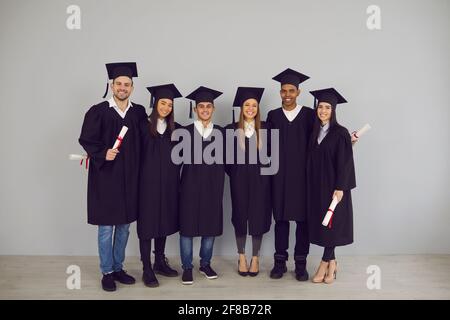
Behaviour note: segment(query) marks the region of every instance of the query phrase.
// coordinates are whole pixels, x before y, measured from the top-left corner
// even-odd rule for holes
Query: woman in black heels
[[[233,144],[227,145],[227,156],[230,156],[231,148],[233,153],[233,164],[227,164],[226,171],[230,178],[230,182],[232,205],[232,223],[234,227],[239,258],[238,265],[238,273],[242,276],[256,276],[259,272],[259,255],[263,234],[270,230],[271,220],[270,176],[261,174],[261,168],[268,164],[262,162],[260,156],[265,153],[260,150],[268,146],[268,141],[262,141],[269,138],[269,134],[263,135],[261,129],[268,129],[265,122],[260,120],[259,104],[265,88],[238,87],[233,106],[241,107],[241,110],[238,123],[234,121],[234,110],[233,114],[233,122],[225,128],[234,132]],[[247,234],[252,236],[252,258],[249,268],[245,254],[245,247]]]
[[[353,215],[351,195],[351,189],[356,188],[351,136],[347,129],[336,122],[336,105],[347,102],[334,88],[330,88],[311,92],[317,102],[314,106],[317,113],[309,146],[309,152],[307,166],[308,215],[309,235],[311,243],[324,247],[322,260],[312,280],[315,283],[331,283],[336,279],[337,265],[335,254],[335,247],[347,245],[353,243]],[[329,224],[325,227],[322,222],[334,197],[338,198],[338,202]]]

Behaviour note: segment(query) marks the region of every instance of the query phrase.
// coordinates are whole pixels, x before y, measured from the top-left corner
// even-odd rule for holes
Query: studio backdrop
[[[338,122],[353,131],[368,123],[373,127],[354,147],[357,187],[353,193],[355,244],[339,249],[339,254],[403,254],[450,253],[449,147],[450,91],[450,2],[446,0],[388,0],[320,0],[239,1],[199,0],[109,1],[66,0],[0,0],[0,60],[1,134],[0,255],[97,255],[97,228],[87,224],[86,203],[87,171],[76,162],[67,160],[70,153],[84,153],[78,141],[84,115],[90,106],[101,101],[107,78],[105,62],[136,61],[139,73],[131,100],[146,106],[148,113],[149,97],[146,86],[174,82],[185,96],[201,84],[225,92],[216,102],[215,123],[225,125],[231,122],[231,107],[237,86],[260,86],[266,88],[261,104],[263,120],[269,110],[280,106],[279,84],[270,78],[289,67],[312,77],[302,85],[299,104],[311,107],[314,100],[308,91],[333,86],[350,101],[337,110]],[[216,240],[215,255],[234,255],[236,250],[232,225],[229,183],[226,179],[224,199],[224,234]],[[187,99],[177,99],[174,106],[176,120],[183,125],[190,124]],[[274,249],[273,227],[263,239],[262,255],[272,255]],[[136,227],[133,223],[127,255],[138,255]],[[178,233],[168,238],[167,255],[178,255]],[[312,253],[318,253],[319,249],[313,246]]]

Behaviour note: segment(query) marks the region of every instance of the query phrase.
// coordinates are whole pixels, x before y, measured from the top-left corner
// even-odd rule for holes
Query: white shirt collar
[[[210,121],[206,128],[203,125],[202,121],[198,120],[196,120],[195,122],[194,120],[194,125],[197,130],[201,136],[205,139],[212,133],[213,127],[213,123],[211,122]]]
[[[114,101],[114,97],[111,97],[108,101],[110,107],[114,108],[122,118],[125,118],[127,111],[132,107],[132,103],[131,102],[129,98],[128,100],[128,104],[126,109],[124,110],[126,111],[121,111],[119,107],[117,105],[115,99]]]
[[[329,130],[330,124],[329,122],[327,123],[323,126],[321,124],[321,130],[325,132],[327,132]]]
[[[245,136],[248,138],[250,138],[253,134],[255,131],[255,120],[253,120],[250,122],[248,122],[244,120],[244,128]]]
[[[163,134],[165,131],[167,127],[167,122],[165,118],[162,119],[158,118],[157,121],[157,130],[159,134]]]
[[[299,113],[301,109],[302,106],[300,105],[296,105],[296,107],[292,110],[289,111],[285,110],[286,109],[282,107],[282,109],[285,115],[290,122],[292,122],[296,117]]]

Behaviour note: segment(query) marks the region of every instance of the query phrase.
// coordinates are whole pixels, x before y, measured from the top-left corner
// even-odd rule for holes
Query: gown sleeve
[[[95,166],[100,169],[106,160],[107,147],[102,140],[101,133],[102,128],[102,124],[101,115],[97,108],[93,107],[86,113],[84,120],[79,140],[80,145],[84,148],[90,158],[91,162]]]
[[[339,134],[336,155],[336,183],[335,190],[350,190],[356,187],[355,171],[354,164],[353,156],[353,152],[350,135],[344,130]]]

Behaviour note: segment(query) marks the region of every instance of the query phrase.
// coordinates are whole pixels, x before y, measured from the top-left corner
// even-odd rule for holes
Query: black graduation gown
[[[114,108],[109,107],[108,100],[91,107],[85,115],[79,142],[85,150],[90,158],[90,164],[88,174],[87,203],[88,209],[88,223],[95,225],[109,225],[128,224],[137,219],[139,155],[140,150],[139,131],[139,122],[147,117],[144,107],[133,103],[132,107],[128,110],[124,119],[120,116]],[[113,145],[120,131],[124,125],[129,128],[122,142],[115,160],[106,162],[106,153]]]
[[[270,185],[272,176],[260,174],[261,167],[268,166],[261,164],[258,153],[258,160],[256,164],[249,164],[249,145],[250,139],[245,136],[245,164],[237,164],[237,156],[241,149],[240,144],[237,138],[234,139],[234,163],[226,165],[226,171],[230,178],[230,183],[232,207],[232,223],[235,229],[235,233],[239,235],[260,235],[266,233],[270,228],[272,218],[271,213],[272,209],[271,204],[271,192]],[[237,129],[239,123],[231,123],[225,129]],[[267,129],[266,122],[261,122],[261,129]],[[252,142],[256,142],[256,131],[252,137]],[[268,131],[267,137],[269,140],[270,134]]]
[[[272,178],[272,198],[273,214],[275,221],[305,221],[307,216],[306,211],[306,170],[307,148],[314,118],[314,111],[310,108],[303,106],[299,113],[293,121],[289,122],[281,108],[276,109],[269,112],[267,117],[267,121],[272,129],[279,129],[279,170]],[[272,141],[272,145],[276,142]]]
[[[201,136],[192,124],[184,128],[189,131],[191,138],[191,164],[183,164],[181,178],[180,199],[179,204],[180,234],[187,237],[208,236],[218,236],[222,234],[223,230],[223,203],[224,179],[225,173],[224,164],[194,164],[193,151],[194,153],[194,135]],[[202,152],[212,141],[205,140],[200,137],[202,140]],[[220,126],[214,125],[213,128],[222,131],[224,138],[223,130]]]
[[[139,185],[139,208],[137,222],[137,231],[139,239],[144,240],[171,235],[179,230],[178,211],[178,204],[180,175],[180,166],[173,163],[171,159],[172,148],[177,143],[171,141],[171,132],[168,126],[163,134],[159,134],[155,137],[151,135],[149,128],[149,120],[144,120],[141,124],[140,128],[141,132],[141,155]],[[175,124],[176,129],[179,125]]]
[[[356,187],[352,145],[350,136],[347,129],[336,124],[328,133],[322,141],[320,145],[315,141],[314,146],[309,152],[307,169],[308,177],[308,221],[310,242],[323,247],[341,246],[349,244],[353,242],[353,215],[351,195],[351,189]],[[344,190],[343,199],[337,205],[332,220],[331,229],[322,225],[323,220],[331,202],[334,190]]]

